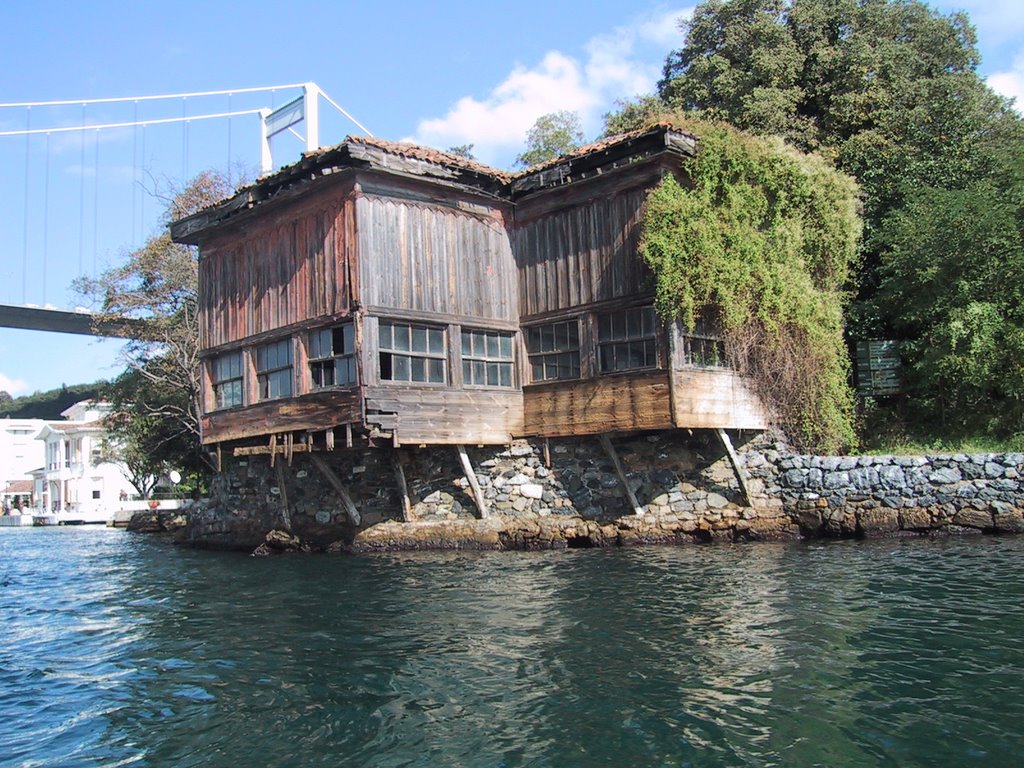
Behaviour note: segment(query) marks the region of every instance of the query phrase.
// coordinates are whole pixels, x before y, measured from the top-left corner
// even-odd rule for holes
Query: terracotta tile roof
[[[33,481],[29,480],[17,480],[13,481],[8,481],[5,488],[3,490],[4,493],[13,494],[31,493],[33,489]]]

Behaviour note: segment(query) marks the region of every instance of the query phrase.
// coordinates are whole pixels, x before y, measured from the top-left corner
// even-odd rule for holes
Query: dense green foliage
[[[52,390],[0,401],[0,418],[8,418],[58,420],[62,419],[61,413],[72,405],[83,400],[98,399],[107,383],[100,381],[95,383],[66,386]]]
[[[807,449],[831,451],[854,444],[853,401],[848,385],[848,360],[842,334],[842,312],[845,284],[857,253],[860,230],[856,184],[819,157],[799,153],[778,140],[759,139],[723,125],[689,121],[685,126],[699,137],[698,153],[683,167],[692,184],[683,187],[669,176],[651,194],[645,214],[641,252],[656,274],[659,313],[678,318],[690,329],[701,319],[713,318],[722,325],[730,361],[743,373],[752,376],[760,393],[795,443]]]
[[[584,137],[578,114],[574,112],[562,111],[540,116],[528,132],[526,141],[527,149],[515,159],[516,166],[524,168],[557,158],[574,150],[582,144]]]
[[[760,135],[778,135],[800,148],[818,151],[858,181],[863,194],[865,241],[855,280],[858,299],[847,308],[846,329],[853,338],[895,338],[903,341],[909,403],[891,414],[908,420],[908,432],[926,436],[939,429],[1001,437],[1024,432],[1021,374],[1017,364],[1024,325],[1017,297],[1024,204],[1020,179],[1024,128],[1021,118],[979,78],[975,33],[965,13],[944,15],[915,0],[707,0],[681,26],[686,36],[682,47],[668,56],[657,96],[628,101],[606,119],[606,131],[629,130],[674,108],[718,119]]]

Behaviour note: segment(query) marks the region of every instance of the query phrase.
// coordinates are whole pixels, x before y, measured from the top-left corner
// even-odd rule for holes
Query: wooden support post
[[[292,463],[294,442],[293,434],[289,432],[285,436],[285,454],[289,467]]]
[[[471,487],[479,513],[480,519],[487,518],[489,514],[486,502],[484,498],[464,445],[458,444],[457,449],[463,470]]]
[[[361,521],[359,513],[351,497],[339,478],[328,466],[322,457],[314,453],[309,455],[312,462],[338,494],[341,499],[346,512],[351,522],[355,525],[359,525]]]
[[[722,444],[725,449],[731,465],[738,480],[744,502],[749,507],[753,506],[750,492],[748,487],[746,474],[741,464],[728,435],[723,428],[716,428],[716,432]]]
[[[625,491],[629,502],[636,515],[642,515],[644,511],[630,487],[617,453],[607,435],[602,433],[599,436],[600,441],[606,453],[612,462],[617,476]]]
[[[221,443],[217,443],[216,448],[216,470],[218,473],[222,471],[222,448]]]
[[[285,531],[292,532],[285,479],[284,468],[282,462],[276,465],[279,492],[282,506],[282,519]]]
[[[277,442],[277,438],[275,434],[271,434],[269,439],[269,443],[270,465],[273,468],[275,465],[275,461]]]
[[[327,451],[333,451],[335,447],[335,437],[333,428],[325,431],[325,446]]]
[[[551,460],[550,453],[549,440],[546,436],[544,439],[543,449],[544,463],[546,468],[551,469]]]
[[[403,522],[410,522],[412,518],[411,505],[403,466],[398,451],[395,450],[391,452],[391,457],[396,480],[401,496]]]
[[[347,448],[353,448],[353,432],[351,423],[345,423],[345,440]]]

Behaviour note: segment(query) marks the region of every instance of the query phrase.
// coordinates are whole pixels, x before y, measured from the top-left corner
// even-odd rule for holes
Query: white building
[[[122,463],[102,460],[102,440],[105,434],[101,419],[110,409],[108,404],[83,401],[63,411],[64,421],[46,422],[39,433],[38,440],[44,444],[45,462],[41,472],[34,473],[37,484],[37,508],[44,512],[57,513],[86,521],[104,519],[116,509],[120,500],[136,492],[128,481]]]
[[[44,459],[44,446],[35,438],[46,423],[43,419],[17,419],[8,417],[0,420],[0,488],[9,482],[29,480],[31,471],[43,465]]]

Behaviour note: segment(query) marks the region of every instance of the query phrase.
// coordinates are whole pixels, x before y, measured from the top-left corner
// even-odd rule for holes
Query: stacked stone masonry
[[[508,447],[469,448],[469,455],[490,515],[478,520],[478,508],[454,448],[343,450],[320,454],[356,503],[361,522],[352,525],[334,488],[306,455],[296,454],[289,465],[279,455],[273,468],[267,455],[230,459],[217,477],[209,500],[193,509],[182,536],[193,545],[267,550],[296,548],[357,551],[428,548],[526,549],[720,541],[1024,531],[1024,498],[1019,479],[1024,467],[1024,454],[903,457],[827,457],[795,455],[770,435],[734,435],[752,503],[742,497],[739,482],[714,432],[673,432],[623,436],[612,440],[641,513],[636,514],[611,460],[597,438],[519,441]],[[395,465],[400,463],[408,488],[410,511],[405,521]]]

